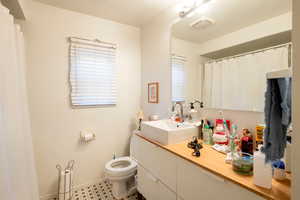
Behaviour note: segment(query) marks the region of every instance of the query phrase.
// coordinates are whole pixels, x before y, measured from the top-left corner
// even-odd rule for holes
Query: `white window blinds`
[[[113,45],[74,38],[70,38],[70,48],[69,52],[70,60],[70,73],[71,95],[71,102],[73,106],[87,106],[108,105],[112,105],[116,104],[116,47]]]
[[[184,88],[185,82],[185,62],[186,62],[185,58],[180,56],[172,55],[171,59],[172,73],[172,101],[175,102],[181,101],[185,101],[185,92]]]

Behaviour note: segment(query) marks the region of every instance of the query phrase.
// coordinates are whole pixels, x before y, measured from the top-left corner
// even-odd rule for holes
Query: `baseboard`
[[[83,184],[79,184],[73,187],[74,190],[86,187],[91,185],[100,183],[101,182],[106,180],[106,178],[102,177],[103,178],[99,178],[92,181],[87,182]],[[57,198],[57,194],[48,194],[40,196],[40,200],[52,200],[56,198]]]

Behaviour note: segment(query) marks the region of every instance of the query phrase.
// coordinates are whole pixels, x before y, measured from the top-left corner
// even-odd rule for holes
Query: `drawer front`
[[[155,170],[157,162],[157,146],[139,137],[138,138],[138,146],[137,159],[138,163],[148,170],[149,171],[155,174]]]
[[[177,194],[180,198],[184,200],[207,199],[222,199],[241,200],[239,199],[248,200],[259,200],[263,198],[248,190],[228,181],[223,178],[212,173],[183,159],[179,158],[178,161],[178,177]]]
[[[171,153],[141,138],[140,138],[138,144],[139,150],[137,158],[138,163],[150,172],[156,177],[158,177],[161,181],[162,182],[174,191],[176,191],[177,169],[177,157]]]
[[[177,157],[173,154],[161,148],[157,148],[156,157],[157,163],[155,168],[155,172],[162,182],[169,186],[172,190],[176,192],[177,172]]]
[[[141,166],[138,166],[138,191],[148,200],[176,200],[176,194],[173,192],[166,186],[157,178]]]

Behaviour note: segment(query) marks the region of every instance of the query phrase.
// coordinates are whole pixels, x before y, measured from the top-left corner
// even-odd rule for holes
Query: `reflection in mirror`
[[[190,2],[199,2],[195,0],[179,6],[179,16],[180,20],[172,27],[171,59],[172,73],[172,101],[183,101],[190,104],[195,98],[203,102],[205,108],[246,111],[263,112],[264,106],[264,95],[266,88],[266,73],[276,70],[285,69],[291,67],[291,1],[266,0],[238,1],[234,0],[222,1],[202,1],[202,4],[195,4]]]
[[[175,54],[174,53],[171,57],[172,77],[172,101],[175,102],[181,102],[185,101],[186,97],[185,92],[185,88],[184,88],[186,81],[185,72],[186,64],[186,58],[182,56],[178,56]]]

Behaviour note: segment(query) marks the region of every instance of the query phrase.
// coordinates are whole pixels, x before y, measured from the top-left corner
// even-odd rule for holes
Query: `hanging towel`
[[[278,79],[271,79],[267,80],[267,90],[265,94],[265,117],[266,127],[264,137],[264,144],[263,151],[266,155],[266,162],[273,161],[283,158],[286,145],[286,137],[287,129],[291,122],[291,78],[280,78]]]

